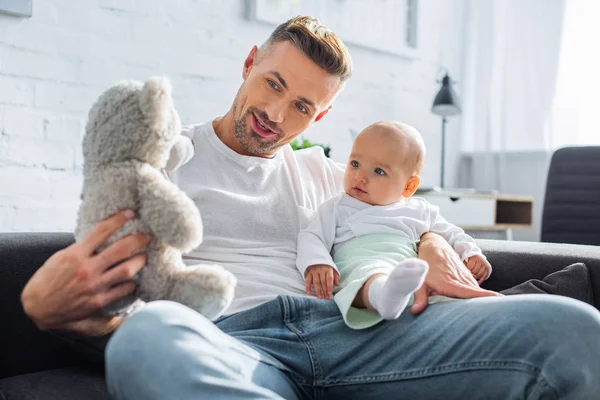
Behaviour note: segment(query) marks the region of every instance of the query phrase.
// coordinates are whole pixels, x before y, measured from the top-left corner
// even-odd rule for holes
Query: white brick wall
[[[34,0],[33,18],[24,19],[0,15],[0,231],[71,231],[74,225],[81,181],[81,157],[80,146],[87,111],[96,97],[107,87],[119,79],[130,78],[143,80],[158,74],[168,75],[173,83],[175,100],[184,123],[205,121],[227,111],[241,81],[242,62],[253,44],[262,44],[274,26],[246,20],[244,0],[211,1],[207,0]],[[332,158],[344,161],[351,147],[350,129],[358,130],[379,119],[396,119],[408,121],[421,129],[428,147],[428,163],[423,175],[424,185],[437,184],[439,174],[439,119],[428,111],[437,88],[435,81],[440,63],[449,67],[455,78],[461,77],[463,0],[422,0],[419,4],[419,58],[411,60],[350,46],[355,66],[355,74],[327,117],[308,131],[305,136],[314,141],[332,145]],[[449,165],[454,163],[456,146],[449,140]],[[450,124],[449,138],[458,134],[458,120]]]

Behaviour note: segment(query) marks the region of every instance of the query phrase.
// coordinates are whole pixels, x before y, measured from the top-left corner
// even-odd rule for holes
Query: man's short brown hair
[[[332,75],[339,77],[342,83],[351,76],[352,70],[352,61],[348,50],[340,38],[325,26],[320,24],[319,20],[313,17],[307,16],[297,16],[281,24],[276,28],[262,47],[267,47],[271,44],[286,41],[290,41],[304,54],[319,66]]]

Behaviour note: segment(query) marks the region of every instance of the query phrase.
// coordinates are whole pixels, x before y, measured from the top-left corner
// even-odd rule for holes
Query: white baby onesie
[[[388,275],[402,260],[417,257],[416,245],[424,233],[431,232],[439,234],[446,239],[463,261],[475,255],[484,256],[475,241],[460,228],[446,221],[439,213],[439,208],[420,198],[409,198],[387,206],[372,206],[343,193],[332,198],[321,205],[315,218],[299,235],[298,241],[297,267],[303,277],[309,265],[322,264],[333,266],[340,274],[340,285],[334,297],[348,325],[353,328],[358,329],[369,327],[381,321],[381,317],[375,313],[350,307],[360,289],[371,276],[379,273]],[[486,278],[492,273],[490,269]]]

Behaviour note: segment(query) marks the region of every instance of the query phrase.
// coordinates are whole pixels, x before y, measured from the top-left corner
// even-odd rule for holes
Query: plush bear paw
[[[214,264],[210,265],[203,265],[188,266],[184,269],[177,271],[171,278],[172,286],[170,295],[168,299],[185,305],[199,312],[209,319],[213,320],[221,316],[231,303],[233,299],[236,282],[234,275],[227,271],[223,267]]]

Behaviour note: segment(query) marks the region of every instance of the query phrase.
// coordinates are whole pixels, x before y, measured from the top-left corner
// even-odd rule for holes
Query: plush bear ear
[[[168,79],[163,77],[153,77],[145,83],[140,94],[139,103],[141,110],[151,128],[161,131],[167,128],[170,118],[170,110],[172,103],[171,93],[172,91],[171,85]]]

